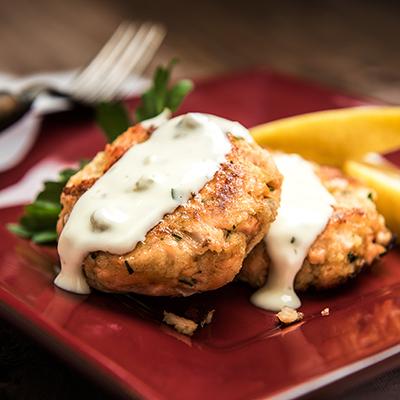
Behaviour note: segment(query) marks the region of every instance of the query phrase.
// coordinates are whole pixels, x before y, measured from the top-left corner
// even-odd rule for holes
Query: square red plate
[[[304,322],[282,330],[275,325],[274,315],[251,306],[248,300],[251,290],[245,286],[237,284],[207,295],[206,300],[216,308],[215,321],[191,339],[177,334],[154,320],[140,316],[134,302],[124,297],[95,293],[87,297],[68,294],[54,287],[52,281],[54,276],[52,255],[10,235],[4,227],[5,223],[15,221],[22,210],[18,207],[0,210],[1,239],[0,244],[0,304],[2,313],[20,325],[37,338],[82,369],[126,395],[143,397],[147,399],[249,399],[270,397],[291,398],[306,394],[346,377],[367,376],[400,363],[400,253],[398,249],[393,250],[375,267],[344,289],[328,295],[303,297]],[[248,126],[291,115],[325,109],[372,104],[372,102],[345,95],[265,71],[253,71],[224,77],[200,83],[188,99],[182,112],[190,110],[213,113],[239,121]],[[42,159],[55,157],[67,161],[93,156],[105,144],[102,136],[92,122],[72,121],[65,118],[47,121],[34,149],[23,163],[0,177],[0,189],[16,182],[33,166]],[[321,317],[320,310],[330,307],[330,316]]]

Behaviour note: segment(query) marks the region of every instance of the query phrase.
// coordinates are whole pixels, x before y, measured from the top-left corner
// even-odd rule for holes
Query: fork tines
[[[111,37],[87,67],[78,74],[71,85],[71,96],[80,101],[87,103],[93,103],[101,101],[109,101],[116,97],[119,89],[130,74],[140,75],[150,63],[163,40],[167,31],[162,25],[148,22],[140,23],[123,22],[116,30]]]

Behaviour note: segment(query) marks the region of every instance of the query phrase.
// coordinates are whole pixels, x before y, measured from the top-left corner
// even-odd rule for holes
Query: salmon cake
[[[351,178],[344,176],[341,171],[335,168],[314,165],[314,169],[322,184],[334,198],[336,203],[333,207],[333,212],[325,228],[315,241],[310,248],[302,266],[296,276],[294,284],[296,291],[305,291],[310,288],[321,289],[333,288],[349,280],[385,253],[392,240],[392,235],[385,225],[384,217],[378,213],[374,200],[376,195],[374,191]],[[265,243],[261,241],[245,260],[243,267],[239,275],[240,279],[247,282],[254,287],[260,287],[266,284],[270,262]]]
[[[245,258],[262,239],[276,216],[279,203],[282,178],[269,152],[260,147],[250,139],[232,134],[228,129],[226,134],[231,146],[230,150],[216,172],[199,191],[195,193],[185,202],[166,215],[146,233],[144,240],[139,241],[131,250],[123,254],[116,254],[101,250],[91,251],[83,258],[82,269],[89,286],[105,292],[132,292],[156,296],[187,296],[195,293],[216,289],[232,281],[239,272]],[[80,198],[132,148],[149,140],[154,133],[154,128],[139,124],[129,129],[110,144],[79,172],[70,178],[63,191],[61,198],[62,208],[57,227],[58,233],[62,234],[70,215]]]

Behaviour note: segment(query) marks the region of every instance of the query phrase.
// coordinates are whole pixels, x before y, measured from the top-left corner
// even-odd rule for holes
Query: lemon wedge
[[[297,153],[310,160],[323,164],[341,167],[346,159],[359,159],[367,152],[386,152],[400,147],[400,107],[365,106],[359,107],[324,111],[301,115],[270,122],[250,129],[251,133],[260,145],[292,153]]]
[[[368,162],[348,160],[343,164],[343,169],[346,174],[355,178],[376,191],[377,195],[377,208],[385,217],[388,227],[400,237],[400,170],[387,162],[372,164]]]

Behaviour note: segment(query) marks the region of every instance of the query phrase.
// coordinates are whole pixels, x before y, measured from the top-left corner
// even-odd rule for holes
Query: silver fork
[[[89,65],[78,74],[71,83],[69,93],[71,97],[84,103],[95,103],[99,101],[109,101],[113,99],[121,86],[132,72],[139,76],[150,63],[163,40],[166,33],[165,28],[161,25],[149,22],[141,23],[137,23],[123,22],[116,30],[112,36]]]
[[[42,92],[47,92],[57,95],[65,96],[76,102],[89,105],[102,101],[110,101],[117,97],[117,92],[132,72],[138,75],[142,74],[153,58],[157,50],[165,37],[166,31],[162,25],[148,22],[141,23],[129,22],[122,22],[111,37],[88,65],[74,77],[70,83],[69,88],[62,91],[52,88],[44,84],[35,85],[27,88],[17,95],[6,92],[0,93],[0,132],[17,121],[28,112],[34,99]]]

